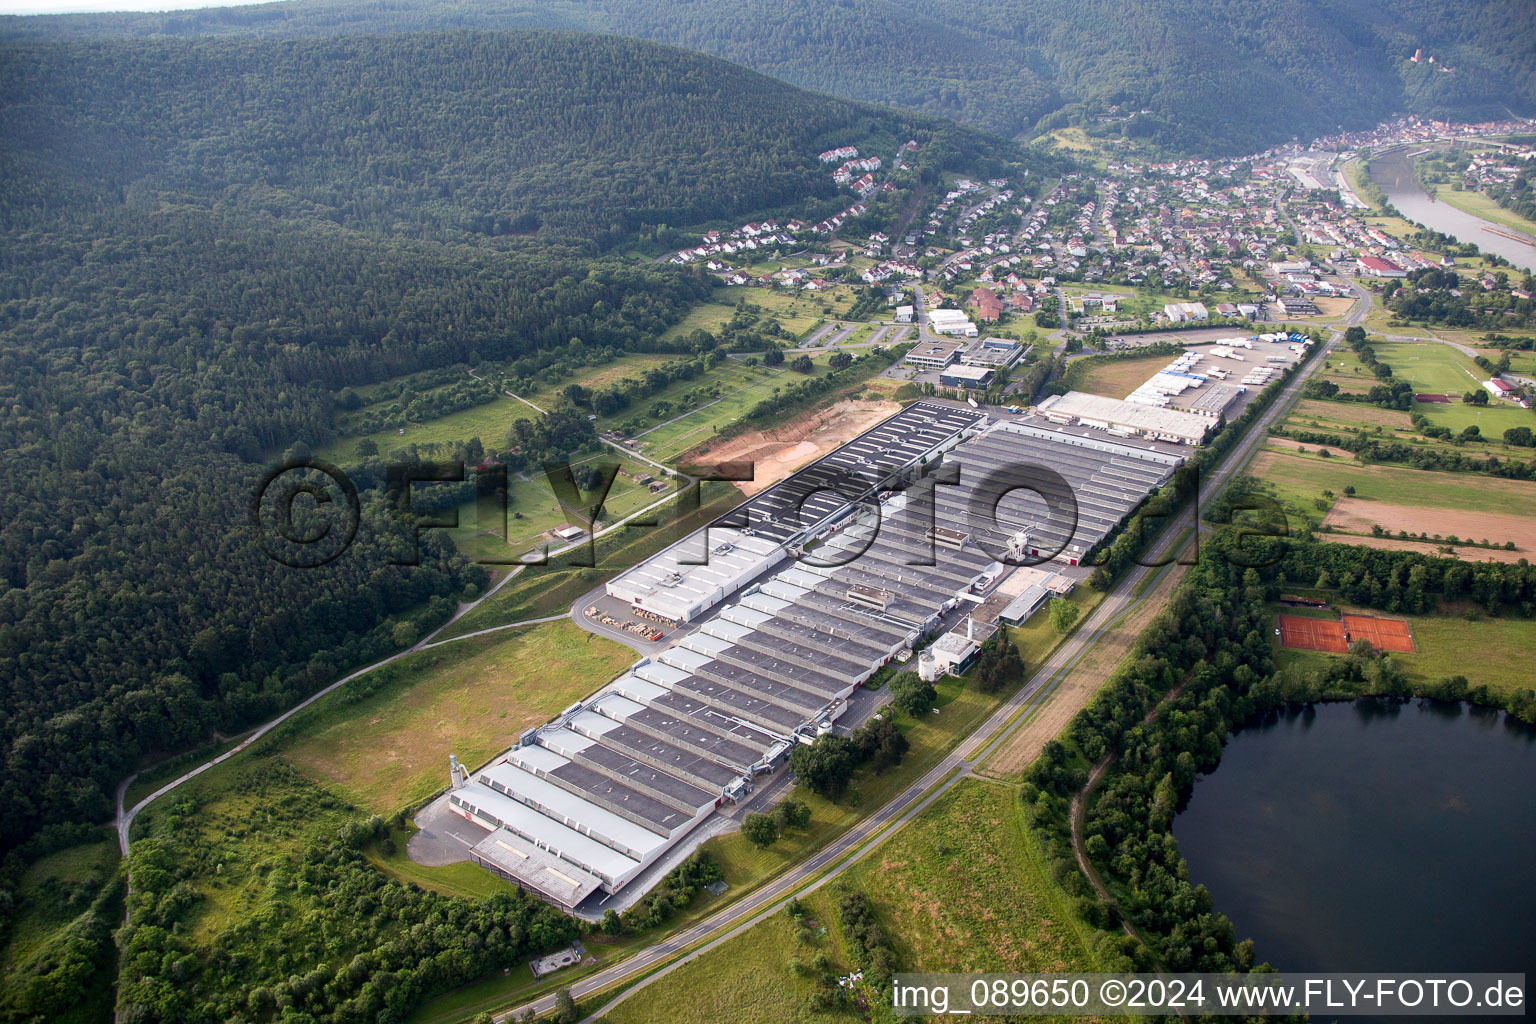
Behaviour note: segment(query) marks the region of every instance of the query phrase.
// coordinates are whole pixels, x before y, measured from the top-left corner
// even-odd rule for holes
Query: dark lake
[[[1231,737],[1218,770],[1196,782],[1188,807],[1173,824],[1193,881],[1208,886],[1217,908],[1231,917],[1239,938],[1252,937],[1258,957],[1283,971],[1536,971],[1536,731],[1504,716],[1454,705],[1415,702],[1401,705],[1330,704],[1251,725]]]

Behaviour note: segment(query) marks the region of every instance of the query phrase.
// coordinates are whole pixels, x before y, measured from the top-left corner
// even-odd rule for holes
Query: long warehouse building
[[[527,731],[513,748],[451,791],[450,805],[489,832],[471,851],[474,861],[559,905],[571,908],[619,891],[655,864],[723,801],[738,801],[752,791],[757,777],[782,765],[793,746],[831,729],[864,679],[939,627],[944,615],[967,602],[980,602],[1020,557],[1088,549],[1178,466],[1178,456],[1023,423],[989,424],[980,412],[920,401],[738,509],[611,583],[608,592],[661,615],[665,607],[698,626],[541,728]],[[714,552],[726,542],[728,563],[709,576],[678,551]],[[958,484],[913,487],[918,478],[939,462],[959,467]]]

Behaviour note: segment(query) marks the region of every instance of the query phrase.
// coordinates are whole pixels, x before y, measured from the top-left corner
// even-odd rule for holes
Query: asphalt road
[[[944,793],[1023,723],[1023,712],[1054,690],[1054,682],[1068,671],[1121,615],[1156,589],[1150,586],[1138,593],[1140,582],[1165,570],[1165,566],[1137,565],[1108,593],[1078,631],[1057,648],[1027,683],[932,769],[853,828],[808,859],[741,900],[621,962],[570,985],[573,996],[580,999],[643,975],[682,950],[691,950],[603,1005],[583,1023],[594,1021],[656,980],[776,913],[791,896],[813,893],[855,864]],[[1320,366],[1337,339],[1332,339],[1313,357],[1306,372],[1298,373],[1200,489],[1207,500],[1214,499],[1246,464],[1267,436],[1267,427],[1290,408],[1307,378]],[[1182,532],[1197,521],[1197,510],[1187,506],[1162,532],[1147,553],[1149,564],[1168,558]],[[498,1024],[531,1011],[541,1014],[554,1008],[553,994],[496,1014]],[[1368,297],[1348,316],[1362,322],[1369,305]]]

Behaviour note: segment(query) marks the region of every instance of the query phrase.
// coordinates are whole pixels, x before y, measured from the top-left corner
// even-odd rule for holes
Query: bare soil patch
[[[1324,540],[1390,550],[1408,550],[1443,557],[1455,557],[1465,561],[1495,561],[1515,564],[1522,558],[1532,558],[1531,554],[1527,552],[1464,546],[1457,546],[1449,556],[1439,550],[1441,544],[1432,541],[1426,542],[1380,537],[1336,533],[1331,535],[1321,535]]]
[[[683,464],[712,465],[735,462],[750,462],[754,467],[754,480],[736,484],[745,495],[753,495],[784,479],[807,464],[828,453],[900,410],[902,404],[892,401],[869,401],[843,400],[823,409],[808,413],[779,427],[765,431],[754,431],[723,440],[713,440],[690,451],[678,460]]]
[[[1433,538],[1435,534],[1445,537],[1454,536],[1462,540],[1489,541],[1498,545],[1513,540],[1516,550],[1457,547],[1457,556],[1469,560],[1518,561],[1520,557],[1536,558],[1536,516],[1521,516],[1479,511],[1392,505],[1346,497],[1336,500],[1323,523],[1344,532],[1370,534],[1373,525],[1379,525],[1390,534],[1406,531],[1411,534],[1426,532]],[[1410,550],[1432,551],[1438,546],[1433,540],[1426,542],[1390,537],[1365,536],[1350,541],[1377,547]]]
[[[1356,459],[1355,454],[1334,446],[1299,442],[1288,438],[1270,437],[1266,439],[1266,443],[1273,446],[1310,453],[1315,453],[1324,449],[1328,450],[1332,456],[1350,459]]]

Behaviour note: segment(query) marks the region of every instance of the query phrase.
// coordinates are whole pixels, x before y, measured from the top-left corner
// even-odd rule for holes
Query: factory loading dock
[[[469,778],[456,777],[449,805],[491,833],[472,850],[475,862],[568,909],[618,892],[666,855],[722,803],[746,798],[760,775],[780,769],[792,748],[830,730],[863,680],[936,629],[955,608],[981,603],[1021,559],[1074,561],[1102,539],[1182,462],[1180,455],[1027,423],[990,423],[984,412],[920,401],[606,585],[608,596],[630,602],[635,611],[690,623],[692,628],[544,726],[524,732],[515,747]],[[930,487],[923,476],[940,464],[959,481]]]

